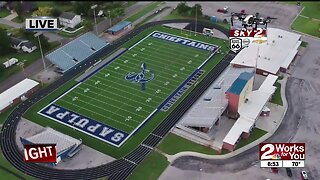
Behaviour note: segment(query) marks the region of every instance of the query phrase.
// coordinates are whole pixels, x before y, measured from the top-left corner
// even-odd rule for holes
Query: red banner
[[[56,153],[56,144],[32,144],[28,145],[24,145],[24,160],[25,162],[44,163],[56,163],[56,158],[57,160]]]

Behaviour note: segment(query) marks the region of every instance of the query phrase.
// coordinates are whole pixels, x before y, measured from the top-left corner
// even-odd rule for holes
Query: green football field
[[[130,134],[137,130],[157,109],[193,72],[213,54],[208,51],[152,37],[147,37],[130,48],[126,52],[92,76],[77,85],[69,91],[57,99],[54,104],[73,112],[105,124],[123,132]],[[131,81],[124,79],[128,75],[134,75],[142,71],[142,64],[144,64],[146,71],[145,75],[153,78],[145,84],[145,89],[142,91],[142,84],[133,80]]]
[[[220,53],[217,53],[209,59],[205,65],[201,68],[204,72],[195,83],[195,84],[186,91],[168,111],[159,111],[153,115],[151,119],[144,123],[142,127],[133,133],[131,135],[120,147],[108,143],[104,143],[101,139],[91,136],[84,132],[73,128],[72,126],[61,123],[55,120],[39,114],[40,111],[51,104],[55,105],[56,98],[60,97],[69,90],[73,88],[77,89],[77,85],[81,88],[83,87],[75,79],[82,75],[80,74],[73,79],[63,84],[57,89],[33,105],[23,116],[24,118],[29,120],[44,127],[50,127],[58,131],[77,139],[81,139],[84,145],[88,146],[103,153],[111,156],[115,158],[120,158],[127,154],[135,148],[161,123],[176,107],[196,86],[222,59],[229,51],[228,46],[228,41],[226,40],[215,38],[211,38],[198,34],[196,36],[187,34],[186,32],[182,33],[180,29],[169,28],[164,26],[158,25],[145,30],[134,37],[113,52],[115,52],[121,48],[131,48],[151,33],[155,31],[165,32],[165,33],[211,44],[216,45],[220,48]],[[189,54],[189,49],[195,50],[199,53],[209,53],[204,51],[194,48],[159,39],[153,39],[154,40],[160,43],[164,43],[168,48],[169,46],[182,47],[183,51],[175,54],[169,58],[176,59],[181,53],[181,56]],[[103,69],[101,69],[101,72],[108,70],[108,68],[120,62],[126,56],[130,54],[134,51],[142,48],[144,41],[127,52]],[[156,59],[159,64],[165,64],[160,61],[168,61],[163,58],[160,59],[161,54],[159,57],[145,61],[147,68],[156,72],[158,68],[151,66],[155,62],[150,62]],[[150,88],[157,82],[157,74],[155,73],[155,78],[147,84],[145,92],[149,92]],[[135,88],[141,92],[141,85],[126,81],[122,83],[129,83],[131,88]],[[134,69],[129,71],[141,72],[141,70],[139,63],[130,68]],[[123,81],[128,72],[119,71],[120,74],[122,72],[122,76],[117,77],[121,81]],[[84,85],[97,77],[93,76],[86,81],[82,84]],[[131,89],[121,88],[128,93],[134,94]],[[66,98],[68,94],[60,99],[70,100]],[[99,101],[102,101],[101,96],[97,95]],[[194,65],[193,71],[199,66]],[[168,51],[165,51],[166,56],[169,56]],[[79,109],[80,113],[83,113],[83,109]],[[83,94],[84,90],[77,91]],[[109,57],[112,54],[108,54],[105,58]],[[102,76],[99,72],[95,75]],[[60,105],[66,104],[59,101]],[[98,112],[98,107],[93,109]],[[191,58],[197,54],[191,54]],[[97,118],[96,122],[102,121]],[[146,41],[152,39],[147,37]],[[139,60],[134,57],[134,61]],[[97,129],[96,133],[101,133]],[[114,91],[120,94],[120,91]],[[106,121],[102,122],[107,125]],[[173,52],[171,48],[169,52]],[[205,59],[201,59],[202,63]],[[92,101],[93,102],[98,103],[98,101]],[[157,108],[159,104],[154,106]],[[157,46],[157,51],[160,50]],[[112,98],[117,97],[113,95]],[[176,64],[174,61],[172,64]],[[103,114],[104,116],[109,114]],[[130,121],[126,121],[127,124]],[[190,74],[185,77],[192,75]],[[102,106],[104,109],[105,105]],[[101,93],[101,95],[106,95]],[[169,93],[166,97],[170,95]]]

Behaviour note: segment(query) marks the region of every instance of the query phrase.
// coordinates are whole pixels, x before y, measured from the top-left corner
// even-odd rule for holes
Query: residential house
[[[26,1],[21,1],[22,11],[25,13],[29,13],[35,11],[37,8],[36,4],[34,2]],[[16,7],[16,3],[19,3],[19,1],[10,1],[6,4],[6,8],[9,10],[14,10]]]
[[[28,42],[28,40],[24,40],[13,37],[11,37],[11,47],[17,50],[20,50],[22,46],[22,44]]]
[[[0,9],[5,8],[7,4],[7,2],[5,1],[0,1]]]
[[[32,42],[25,42],[27,43],[23,43],[21,47],[22,51],[30,53],[37,49],[37,45],[36,47]]]
[[[31,42],[28,40],[24,40],[13,37],[11,37],[11,47],[17,50],[23,50],[21,51],[30,53],[37,49],[37,46],[36,46]]]
[[[60,25],[61,25],[67,28],[70,27],[68,28],[73,28],[77,26],[77,25],[81,23],[81,16],[70,12],[64,12],[60,15],[59,19]]]

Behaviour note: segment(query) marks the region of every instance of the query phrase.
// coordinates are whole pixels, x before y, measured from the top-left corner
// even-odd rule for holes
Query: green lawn
[[[244,146],[249,144],[254,141],[258,139],[267,133],[267,132],[263,130],[258,128],[254,128],[251,134],[248,139],[241,139],[239,143],[237,144],[236,149],[238,149]]]
[[[302,41],[302,42],[300,46],[305,47],[309,46],[308,45],[308,42]]]
[[[128,7],[129,7],[137,3],[137,1],[127,1],[129,2],[125,5]]]
[[[19,17],[15,17],[15,18],[10,21],[12,21],[18,23],[23,23],[25,20],[25,18],[20,19]]]
[[[24,62],[24,67],[26,67],[31,64],[35,61],[41,58],[41,54],[39,48],[38,49],[31,53],[20,53],[14,52],[10,54],[3,56],[0,55],[0,63],[2,63],[6,61],[11,58],[16,58],[20,61],[18,62]],[[9,77],[17,72],[22,70],[22,67],[21,67],[17,65],[14,65],[9,68],[5,70],[1,70],[0,73],[0,84]],[[52,42],[51,44],[50,42],[50,47],[49,49],[51,50],[54,49],[60,45],[60,43],[58,42]],[[45,54],[45,53],[49,51],[49,50],[44,50],[44,56]]]
[[[56,8],[62,11],[63,12],[68,12],[73,10],[73,4],[71,2],[67,4],[63,4],[55,3],[55,1],[34,1],[38,7],[44,7],[46,6]]]
[[[0,18],[6,17],[6,16],[10,15],[10,12],[7,10],[1,9],[0,12]]]
[[[128,21],[133,22],[137,20],[148,13],[156,9],[162,2],[160,1],[158,2],[153,2],[151,3],[143,9],[136,13],[124,20]]]
[[[17,106],[14,106],[10,108],[6,111],[0,114],[0,124],[3,124],[9,115],[15,108]]]
[[[7,30],[11,29],[11,27],[3,24],[0,24],[0,28],[3,29]]]
[[[300,15],[297,18],[293,23],[291,28],[298,31],[317,37],[320,37],[320,2],[303,2],[302,0],[301,5],[302,6],[304,6],[304,8]],[[295,2],[290,2],[288,3],[294,5],[297,3]]]
[[[283,104],[281,97],[281,93],[280,92],[281,88],[281,84],[277,82],[276,85],[277,88],[275,93],[274,94],[271,102],[282,106]]]
[[[169,164],[169,163],[165,157],[159,153],[154,151],[152,151],[148,156],[134,171],[131,176],[129,176],[128,180],[157,180],[159,177]]]
[[[73,33],[69,33],[62,31],[57,31],[57,34],[67,38],[73,38],[78,36],[79,35],[84,33],[86,31],[84,29],[86,28],[81,28],[83,29],[76,31],[78,32]]]
[[[1,177],[0,179],[7,180],[18,180],[23,178],[27,180],[31,180],[36,179],[32,177],[21,172],[11,165],[5,158],[1,152],[0,153],[0,171]],[[7,170],[4,170],[5,169]]]
[[[306,18],[301,16],[299,16],[293,23],[291,28],[300,32],[308,34],[316,37],[320,37],[320,20],[314,20],[310,18]]]
[[[159,111],[148,123],[144,125],[142,129],[138,132],[119,148],[113,146],[103,142],[97,139],[80,132],[56,122],[53,121],[39,115],[37,113],[41,108],[47,105],[56,97],[77,83],[72,80],[65,85],[64,85],[46,98],[41,101],[28,110],[24,116],[28,119],[33,121],[43,126],[49,126],[57,130],[76,138],[81,138],[83,141],[83,143],[99,151],[112,156],[112,157],[119,158],[131,151],[133,148],[137,147],[140,142],[144,140],[144,139],[153,129],[157,127],[160,122],[169,114],[194,87],[194,86],[187,91],[174,105],[169,111],[165,112]],[[229,50],[228,50],[227,46],[228,42],[220,39],[214,38],[209,38],[206,36],[199,35],[195,36],[184,36],[186,37],[222,46],[221,51],[225,54],[218,54],[211,59],[204,67],[205,72],[202,77],[206,76],[209,71],[222,59]],[[143,38],[151,32],[155,31],[155,30],[183,36],[180,30],[173,29],[161,26],[156,26],[146,30],[130,40],[122,46],[126,48],[130,47]]]
[[[204,146],[193,142],[189,140],[179,136],[172,133],[170,133],[161,143],[158,147],[159,149],[167,154],[172,155],[176,154],[180,152],[186,151],[190,151],[197,152],[210,155],[220,155],[217,151],[209,147]],[[221,154],[223,154],[227,153],[227,151],[223,150]]]

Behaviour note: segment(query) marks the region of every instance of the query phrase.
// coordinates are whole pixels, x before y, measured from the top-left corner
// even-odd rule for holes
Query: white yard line
[[[165,88],[164,87],[157,84],[154,84],[150,85],[147,86],[155,86],[159,88],[163,88],[169,91],[173,91],[171,89]],[[104,80],[102,81],[106,80],[106,78],[98,76],[95,77],[102,80]],[[115,83],[116,84],[120,84],[115,81],[109,80],[111,81]],[[111,79],[109,77],[111,76],[108,76],[108,79]],[[151,89],[155,90],[152,88],[151,88]],[[113,78],[115,78],[114,76]],[[119,80],[118,78],[117,80]]]
[[[132,87],[123,85],[107,79],[105,79],[105,80],[121,86],[125,89],[128,89],[126,90],[131,89],[133,89],[131,90],[137,91],[137,89],[133,88]],[[116,88],[112,86],[108,86],[104,84],[100,84],[103,86],[112,88],[117,90],[121,90],[118,88]],[[151,96],[155,96],[155,94],[150,94],[152,93],[143,92],[146,94],[150,95]],[[166,95],[166,93],[160,92],[162,94]],[[155,91],[157,90],[150,88],[148,88],[154,90]],[[95,80],[90,80],[93,81]],[[161,97],[160,99],[162,99]]]
[[[108,97],[110,96],[105,96],[101,94],[97,93],[93,91],[89,91],[86,93],[91,93],[96,95],[99,96],[103,97],[103,98],[108,100],[115,101],[115,102],[123,104],[123,103],[133,108],[138,108],[129,104],[127,104],[122,101],[117,100],[113,98]],[[98,101],[104,104],[109,105],[109,104],[103,101],[99,100],[98,99],[101,99],[99,98],[97,99],[95,99]],[[136,103],[138,102],[131,99],[127,98],[128,101],[132,101]],[[74,93],[82,95],[82,94],[75,91],[73,91]],[[147,113],[149,113],[149,111],[143,110],[141,110]],[[151,109],[155,108],[147,105],[146,105],[149,108],[153,108]],[[79,89],[85,90],[84,88],[80,88],[79,86]],[[87,96],[90,98],[93,98],[89,96]],[[140,103],[144,105],[146,104],[142,103]],[[108,91],[107,93],[109,93]],[[121,95],[120,97],[122,97]]]
[[[108,119],[117,123],[119,123],[123,125],[131,128],[134,129],[134,127],[127,124],[125,124],[121,122],[114,120],[109,117],[107,117],[101,114],[96,112],[89,109],[86,109],[86,111],[90,111],[90,112],[98,115],[104,118]],[[82,107],[75,104],[73,104],[68,101],[61,99],[60,101],[64,102],[71,105],[81,108]]]
[[[88,104],[104,111],[106,111],[112,114],[115,114],[115,112],[111,111],[106,108],[103,108],[99,106],[92,104],[80,99],[79,97],[76,101],[80,101],[84,103],[84,104]],[[133,113],[129,111],[113,105],[110,103],[106,103],[97,99],[94,100],[97,101],[101,103],[105,104],[109,106],[111,106],[117,109],[120,109],[126,112],[131,113],[139,117],[144,118],[144,116]],[[87,98],[92,99],[92,97],[84,95],[84,93],[82,94],[74,92],[75,93],[79,95],[79,96],[83,96]],[[116,115],[120,116],[124,118],[128,118],[119,114]],[[127,104],[122,102],[121,104],[123,104],[127,105]],[[69,94],[70,98],[74,98],[70,95]],[[139,123],[140,122],[136,121],[132,120],[135,122]],[[134,108],[136,108],[135,106]],[[148,113],[147,111],[146,113]]]
[[[161,76],[160,74],[164,72],[162,70],[161,73],[157,74],[155,77],[155,78],[160,77],[167,80],[174,81],[178,83],[181,83],[181,81],[171,78],[169,78],[166,76]],[[122,68],[118,68],[120,69],[116,69],[118,70],[116,71],[114,69],[108,71],[112,71],[114,73],[118,73],[119,74],[117,71],[121,70],[122,71],[127,72],[125,73],[130,73],[128,72]],[[130,68],[130,66],[122,65],[123,66]],[[169,76],[172,76],[172,74],[169,74]],[[164,73],[167,74],[169,73]],[[119,66],[121,66],[120,64]]]
[[[110,86],[105,86],[108,87],[109,87],[118,91],[122,91],[123,92],[132,95],[130,96],[140,97],[140,98],[142,97],[138,96],[137,95],[124,90],[120,89]],[[99,88],[95,86],[93,86],[89,84],[86,83],[85,85],[95,88],[99,89],[105,92],[109,92],[110,91],[106,91],[103,89]],[[154,98],[163,99],[156,96],[151,94],[152,98]]]
[[[141,104],[150,108],[154,109],[154,107],[147,105],[145,103],[133,100],[133,99],[128,98],[124,96],[122,96],[118,94],[114,93],[111,91],[104,91],[107,93],[111,93],[113,95],[123,98],[127,100],[130,100],[138,104]],[[100,96],[104,97],[108,98],[107,97],[100,94],[99,93]],[[79,89],[85,90],[84,89],[84,88],[79,87]],[[153,102],[154,104],[158,104],[159,103]],[[90,86],[96,88],[98,87],[92,86]],[[138,97],[140,97],[139,95]]]
[[[171,85],[169,81],[164,82],[164,81],[159,80],[159,78],[156,78],[156,81],[161,83],[164,84],[168,82],[169,82],[170,87],[171,86],[174,86],[173,88],[177,87],[176,86],[177,85],[173,85],[171,82]],[[113,70],[111,71],[110,72],[124,76],[123,75],[123,74]],[[163,76],[157,76],[155,77],[159,77],[163,78]],[[110,76],[112,75],[108,76],[108,77],[112,77]],[[101,73],[103,73],[102,71]]]

